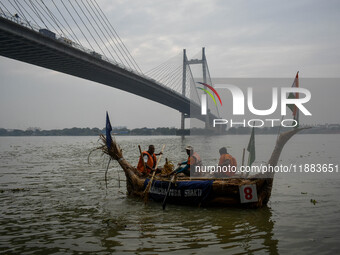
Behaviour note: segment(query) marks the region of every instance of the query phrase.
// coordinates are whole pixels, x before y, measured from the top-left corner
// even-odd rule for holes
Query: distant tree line
[[[8,130],[6,129],[0,128],[0,136],[93,136],[98,135],[103,131],[98,128],[79,128],[73,127],[75,128],[55,129],[51,130],[29,129],[25,130],[13,129]]]
[[[0,128],[0,136],[97,136],[101,134],[105,134],[105,128],[101,129],[97,128],[79,128],[74,127],[74,128],[57,129],[49,130],[42,130],[38,128],[33,128],[35,129],[30,128],[26,130],[12,129],[8,129]],[[113,128],[112,133],[116,135],[134,135],[138,136],[143,135],[176,135],[177,129],[173,127],[171,128],[164,127],[158,128],[149,128],[143,127],[145,128],[128,129],[125,127],[118,128]]]
[[[105,134],[105,128],[101,129],[97,128],[75,128],[56,129],[50,130],[42,130],[38,128],[30,128],[26,130],[0,128],[0,136],[97,136],[101,134]],[[129,129],[125,127],[120,127],[116,128],[113,128],[112,133],[115,135],[121,135],[140,136],[144,135],[148,136],[167,135],[190,135],[188,134],[197,135],[210,135],[212,134],[211,130],[202,128],[197,128],[182,130],[173,127],[143,128]],[[309,134],[340,134],[340,125],[335,125],[331,126],[315,126],[309,129],[303,131],[300,133]],[[276,134],[279,132],[284,132],[292,129],[283,127],[279,130],[279,127],[264,127],[255,129],[256,134]],[[222,134],[233,135],[237,135],[250,134],[252,129],[249,127],[232,127],[222,133]]]

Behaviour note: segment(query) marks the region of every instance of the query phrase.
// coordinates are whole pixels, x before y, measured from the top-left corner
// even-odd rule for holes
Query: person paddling
[[[170,175],[174,174],[183,173],[187,176],[190,176],[190,167],[200,166],[202,163],[201,164],[201,159],[197,152],[195,152],[192,146],[187,146],[186,148],[186,152],[188,156],[188,160],[180,163],[178,163],[178,168],[173,171]],[[185,165],[184,167],[180,167],[183,165]]]
[[[154,168],[156,165],[157,160],[156,156],[163,154],[162,152],[155,154],[155,149],[154,145],[149,145],[148,151],[143,151],[139,158],[139,161],[137,166],[137,170],[142,173],[146,175],[150,174],[151,171],[155,170]]]

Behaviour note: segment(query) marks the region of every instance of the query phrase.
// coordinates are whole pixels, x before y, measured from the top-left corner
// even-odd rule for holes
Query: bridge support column
[[[206,64],[205,47],[202,47],[202,67],[203,79],[203,83],[207,83],[207,79],[206,74],[207,71]],[[207,130],[210,126],[209,120],[209,116],[207,113],[205,121],[205,127]],[[209,109],[208,105],[208,101],[206,102],[207,104],[207,109]],[[205,92],[204,92],[205,94],[207,93]]]
[[[183,49],[183,71],[182,76],[182,94],[185,98],[186,90],[186,74],[187,62],[186,49]],[[185,125],[185,114],[183,113],[181,113],[181,131],[182,129],[184,133]]]
[[[184,113],[181,113],[181,130],[184,130],[185,128],[185,118]]]

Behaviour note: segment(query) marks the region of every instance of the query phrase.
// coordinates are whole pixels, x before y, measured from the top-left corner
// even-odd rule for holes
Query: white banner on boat
[[[241,203],[256,202],[258,201],[257,193],[256,184],[249,184],[251,185],[247,185],[239,186],[240,198]]]

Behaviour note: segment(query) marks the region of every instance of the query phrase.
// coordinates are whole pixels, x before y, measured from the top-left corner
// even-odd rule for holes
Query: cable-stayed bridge
[[[0,2],[0,55],[10,58],[93,81],[135,94],[175,109],[182,113],[181,125],[184,129],[184,118],[195,118],[206,122],[207,127],[210,121],[218,116],[217,108],[213,108],[206,116],[201,115],[200,95],[196,87],[194,76],[190,66],[196,64],[201,66],[202,77],[201,81],[211,84],[210,75],[203,47],[202,55],[195,59],[188,59],[185,51],[145,73],[141,69],[96,1],[97,0],[82,0],[78,1],[56,0],[47,1],[41,0],[9,0]]]

